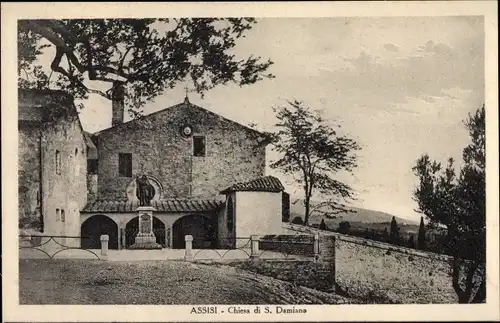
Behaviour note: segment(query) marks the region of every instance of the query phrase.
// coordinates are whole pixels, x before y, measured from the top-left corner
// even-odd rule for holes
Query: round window
[[[189,126],[184,126],[182,129],[182,135],[186,136],[187,137],[191,135],[192,133],[192,128]]]

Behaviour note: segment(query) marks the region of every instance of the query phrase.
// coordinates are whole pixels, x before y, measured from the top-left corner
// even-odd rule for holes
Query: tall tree
[[[18,66],[19,86],[26,88],[53,88],[66,90],[78,98],[86,98],[89,93],[96,93],[110,100],[116,91],[127,91],[126,99],[132,103],[129,105],[137,109],[147,101],[161,94],[165,89],[172,88],[179,82],[191,80],[196,91],[202,94],[215,86],[232,82],[242,86],[273,76],[266,72],[272,61],[261,61],[260,57],[237,58],[232,52],[237,40],[243,37],[256,21],[252,18],[182,18],[178,19],[123,19],[19,20],[18,25]],[[36,60],[49,47],[54,49],[49,71]],[[89,83],[109,84],[107,90],[92,87]]]
[[[399,239],[399,228],[396,220],[394,216],[393,216],[391,221],[390,230],[390,234],[389,238],[391,243],[396,244],[398,243]]]
[[[325,219],[322,219],[320,225],[319,224],[319,229],[323,230],[327,230],[328,228],[324,220]]]
[[[425,248],[425,229],[423,217],[421,217],[421,219],[418,234],[418,249],[424,250]]]
[[[486,295],[485,266],[486,249],[485,244],[486,226],[485,207],[485,107],[484,105],[473,114],[470,114],[464,122],[472,142],[463,149],[463,165],[458,176],[455,174],[454,160],[450,158],[445,168],[439,163],[430,159],[427,154],[418,159],[416,165],[413,170],[420,181],[414,192],[414,198],[418,204],[418,211],[422,213],[435,223],[443,225],[447,228],[447,251],[453,255],[452,268],[452,282],[460,303],[473,303],[484,302]]]
[[[277,132],[270,134],[271,142],[275,150],[281,155],[280,159],[272,163],[270,167],[279,169],[285,173],[293,175],[298,183],[302,185],[304,195],[303,204],[305,208],[304,215],[304,222],[307,226],[311,214],[315,211],[327,216],[348,211],[355,212],[346,206],[345,201],[354,198],[354,193],[350,186],[336,179],[334,175],[338,172],[343,171],[352,173],[353,169],[357,167],[355,151],[361,149],[355,141],[345,136],[338,134],[337,130],[341,125],[332,126],[328,124],[317,111],[312,111],[300,101],[293,101],[287,106],[275,108],[279,122],[276,124]],[[311,199],[315,193],[331,197],[320,203],[312,206]]]

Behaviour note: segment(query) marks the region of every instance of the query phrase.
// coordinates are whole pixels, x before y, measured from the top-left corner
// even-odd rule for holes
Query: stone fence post
[[[319,242],[320,244],[319,238],[319,234],[314,234],[313,239],[313,250],[314,262],[317,262],[319,259],[319,246],[320,248]]]
[[[259,256],[259,236],[255,235],[252,235],[251,238],[251,253],[250,258],[253,259],[257,259]]]
[[[101,256],[107,257],[108,255],[108,251],[109,235],[102,235],[100,236],[101,246]]]
[[[319,237],[319,261],[324,263],[328,265],[334,282],[336,281],[336,237],[331,235],[323,235]]]
[[[185,238],[185,255],[184,260],[187,261],[193,261],[192,248],[193,235],[186,235]]]

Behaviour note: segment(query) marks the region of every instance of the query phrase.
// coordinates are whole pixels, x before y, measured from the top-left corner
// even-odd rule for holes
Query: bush
[[[338,230],[336,230],[340,233],[345,234],[349,233],[351,226],[349,222],[347,221],[343,221],[339,223]]]
[[[296,216],[292,221],[293,224],[296,224],[303,225],[304,223],[303,219],[299,216]]]
[[[328,228],[324,220],[325,219],[322,219],[320,225],[319,224],[319,229],[324,230],[328,230]]]

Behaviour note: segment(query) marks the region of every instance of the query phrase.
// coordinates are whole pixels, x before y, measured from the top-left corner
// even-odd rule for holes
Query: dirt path
[[[38,259],[34,260],[20,260],[20,304],[27,304],[327,304],[350,303],[351,300],[335,295],[293,285],[289,283],[227,266],[214,266],[172,261],[110,262],[94,260],[55,260]]]

